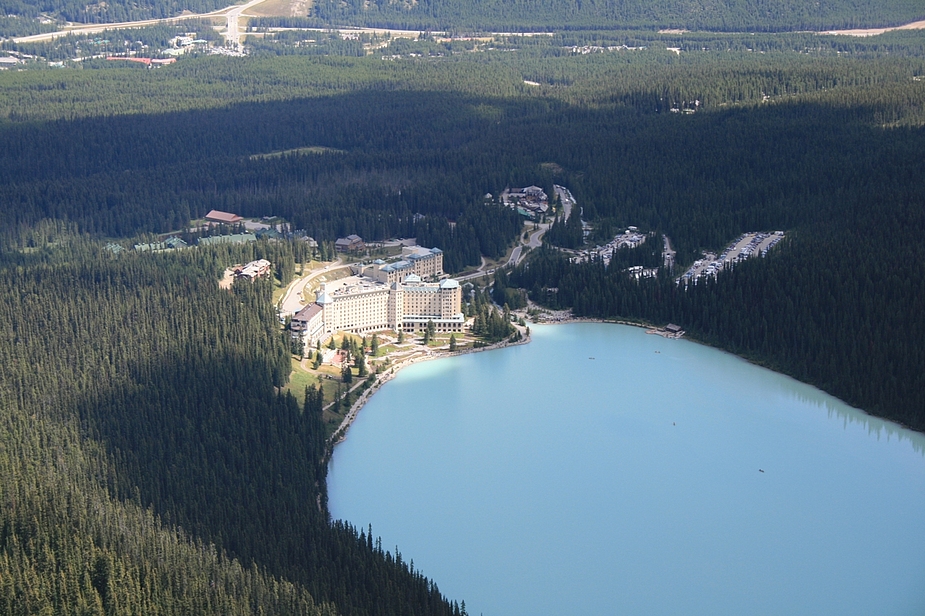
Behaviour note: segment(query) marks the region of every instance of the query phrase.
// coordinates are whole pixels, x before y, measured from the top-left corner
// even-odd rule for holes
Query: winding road
[[[507,267],[512,267],[517,265],[525,258],[526,254],[523,249],[527,247],[534,249],[542,245],[542,237],[549,228],[549,223],[544,223],[537,230],[530,234],[527,244],[521,244],[514,248],[510,257],[505,265]]]
[[[338,260],[318,270],[313,271],[307,275],[292,282],[288,287],[282,299],[279,304],[279,311],[280,315],[285,316],[293,315],[306,306],[302,300],[302,294],[306,285],[319,276],[348,266],[343,264],[342,259],[338,258]]]
[[[530,235],[526,242],[521,241],[513,250],[509,258],[502,267],[513,267],[519,264],[527,256],[523,248],[536,249],[542,245],[542,237],[550,227],[552,223],[541,223]],[[568,219],[576,202],[571,192],[563,186],[554,185],[554,189],[563,207],[563,221]],[[487,274],[492,274],[494,270],[485,271],[486,262],[483,257],[482,264],[475,273],[456,277],[459,281],[482,277]]]

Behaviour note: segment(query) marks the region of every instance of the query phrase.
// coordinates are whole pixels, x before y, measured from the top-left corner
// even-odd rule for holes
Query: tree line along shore
[[[680,267],[725,246],[745,230],[785,230],[787,236],[763,259],[751,259],[688,287],[677,284],[678,271],[636,280],[625,268],[661,264],[660,243],[574,264],[554,248],[535,248],[519,266],[494,272],[490,299],[517,311],[529,301],[582,318],[677,324],[692,337],[804,380],[864,410],[924,430],[925,326],[924,186],[925,46],[913,32],[860,41],[768,37],[694,38],[678,53],[661,48],[623,49],[629,34],[586,33],[502,40],[499,48],[471,54],[424,39],[398,60],[303,53],[249,58],[192,58],[153,71],[90,63],[80,70],[0,73],[0,307],[0,475],[0,612],[119,613],[250,611],[320,614],[462,614],[462,598],[448,598],[397,549],[377,542],[374,532],[328,519],[324,465],[331,425],[317,397],[300,400],[286,390],[294,359],[272,307],[273,293],[313,254],[305,242],[264,240],[161,253],[110,250],[107,244],[151,243],[215,209],[251,216],[281,215],[325,246],[351,233],[368,238],[409,237],[444,250],[448,272],[499,261],[526,229],[519,213],[484,197],[517,186],[568,186],[580,207],[590,243],[604,243],[629,226],[670,238]],[[274,264],[273,277],[218,288],[225,267],[262,259]],[[586,54],[572,52],[565,38],[604,49]],[[575,233],[561,220],[560,244]]]

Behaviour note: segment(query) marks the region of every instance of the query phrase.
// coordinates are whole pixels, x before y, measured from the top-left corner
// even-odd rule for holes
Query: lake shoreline
[[[515,325],[522,338],[512,343],[507,339],[482,347],[465,349],[457,351],[429,351],[426,356],[407,359],[392,365],[385,371],[377,375],[372,385],[365,389],[351,406],[344,418],[328,439],[329,447],[328,458],[332,457],[334,448],[346,439],[350,427],[356,419],[360,411],[378,390],[386,383],[391,380],[404,368],[422,362],[449,358],[486,351],[490,351],[531,343],[530,327]],[[549,325],[592,323],[626,325],[645,329],[652,333],[658,333],[656,325],[622,320],[612,320],[572,316],[571,310],[561,311],[551,311],[540,309],[550,318],[535,318],[528,315],[523,311],[514,312],[532,324]]]
[[[335,447],[346,439],[350,427],[356,419],[360,411],[377,391],[386,383],[391,380],[404,368],[422,362],[449,358],[486,351],[490,351],[531,343],[529,327],[514,325],[522,337],[513,343],[507,339],[482,347],[465,349],[457,351],[429,351],[426,356],[408,359],[392,365],[385,371],[377,375],[372,385],[365,389],[351,406],[344,418],[328,439],[329,445],[328,459],[332,455]],[[514,312],[531,323],[543,325],[594,323],[624,325],[643,328],[652,331],[658,329],[653,325],[637,322],[578,317],[573,316],[570,311],[543,311],[552,318],[546,319],[539,319],[531,317],[521,311]]]
[[[361,394],[352,405],[339,426],[329,438],[329,459],[335,446],[346,439],[347,433],[359,412],[379,388],[396,376],[402,368],[424,361],[429,361],[459,356],[478,352],[502,349],[507,347],[527,344],[532,341],[528,327],[517,326],[522,338],[515,342],[505,340],[483,347],[466,349],[454,352],[440,351],[430,351],[427,356],[406,360],[390,366],[388,370],[378,375],[375,382]],[[530,316],[523,310],[513,312],[532,324],[547,325],[590,324],[609,324],[630,326],[644,329],[649,333],[660,335],[669,339],[682,339],[666,333],[661,327],[648,323],[615,319],[606,319],[574,316],[570,310],[553,311],[540,308],[531,302],[527,306],[541,311],[540,315]],[[817,385],[800,379],[779,370],[757,359],[740,355],[698,339],[685,337],[693,342],[728,353],[751,364],[794,379],[828,393]],[[836,397],[840,401],[870,417],[889,422],[900,428],[921,434],[925,433],[892,418],[877,415]]]
[[[580,571],[573,584],[586,585],[580,613],[606,613],[618,604],[629,614],[646,610],[652,591],[637,591],[639,584],[661,589],[661,581],[679,573],[684,596],[664,595],[665,608],[652,613],[736,614],[742,611],[741,600],[760,602],[782,596],[780,611],[839,611],[800,604],[827,601],[859,583],[848,560],[881,557],[891,560],[905,539],[884,549],[883,537],[866,529],[896,524],[908,502],[922,503],[920,481],[925,444],[921,436],[866,416],[811,387],[702,344],[674,344],[636,328],[609,327],[608,321],[557,328],[531,324],[531,344],[511,351],[422,366],[406,374],[351,428],[350,437],[331,462],[329,479],[331,515],[362,529],[371,523],[385,545],[397,545],[450,596],[465,597],[467,605],[486,614],[561,614],[577,608],[555,590],[566,572]],[[717,595],[701,602],[702,611],[691,610],[687,598],[702,590],[710,575],[697,567],[707,553],[717,567],[729,565]],[[669,554],[665,559],[652,559],[634,588],[614,589],[612,571],[638,572],[640,554]],[[806,575],[819,575],[827,596],[809,592]],[[781,575],[802,589],[788,597],[778,592]],[[874,500],[888,480],[898,488]],[[922,563],[919,550],[906,550],[914,563]],[[833,516],[846,525],[830,533]],[[620,530],[604,534],[598,529],[610,523]],[[879,586],[883,596],[907,596]],[[795,552],[804,571],[793,573]],[[574,520],[598,520],[599,524],[574,524]],[[836,474],[836,461],[851,467]],[[843,565],[844,570],[830,576],[825,572]],[[768,573],[773,560],[781,568]],[[676,564],[690,558],[691,567]]]
[[[925,430],[920,430],[910,426],[903,422],[891,417],[879,415],[857,406],[832,394],[815,383],[800,379],[758,358],[741,355],[693,336],[689,337],[685,331],[683,338],[695,343],[724,352],[739,358],[751,364],[793,379],[798,382],[811,386],[835,398],[845,404],[869,417],[888,422],[900,428],[919,434],[925,434]],[[546,320],[533,320],[532,323],[551,325],[581,323],[595,323],[625,325],[647,329],[647,333],[657,334],[670,339],[682,339],[669,334],[662,328],[648,323],[619,320],[613,320],[571,316],[570,311],[547,311],[553,318]]]
[[[334,447],[345,440],[350,427],[355,420],[359,412],[377,391],[386,383],[394,378],[402,369],[415,364],[423,362],[455,357],[527,344],[531,341],[529,327],[515,326],[521,335],[520,339],[516,341],[504,340],[478,348],[469,348],[456,351],[429,351],[426,356],[404,360],[392,365],[385,371],[377,375],[374,383],[364,390],[350,408],[338,427],[329,438],[329,450],[328,457],[332,456]]]

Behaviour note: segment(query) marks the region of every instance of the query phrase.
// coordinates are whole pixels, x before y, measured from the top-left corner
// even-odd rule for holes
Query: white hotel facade
[[[379,259],[374,261],[363,269],[363,275],[384,283],[403,282],[409,275],[414,274],[423,280],[439,278],[443,276],[443,252],[438,248],[413,247],[403,247],[401,260],[391,263],[387,263]]]
[[[457,280],[447,279],[433,283],[423,282],[418,274],[408,274],[402,281],[386,282],[367,277],[355,276],[328,284],[321,284],[314,304],[309,305],[293,317],[291,325],[293,336],[301,337],[306,344],[311,345],[327,338],[337,331],[345,331],[362,335],[369,332],[387,330],[411,332],[423,331],[429,322],[433,322],[436,332],[449,333],[463,333],[465,318],[461,311],[461,289]]]

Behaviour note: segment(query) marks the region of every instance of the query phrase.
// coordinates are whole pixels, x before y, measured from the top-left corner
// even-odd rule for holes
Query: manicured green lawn
[[[292,392],[300,404],[304,404],[305,390],[306,386],[316,387],[320,380],[323,388],[325,405],[333,401],[337,391],[337,384],[340,380],[340,371],[330,366],[323,366],[317,371],[312,370],[307,371],[302,368],[298,359],[293,357],[291,361],[292,370],[289,383],[283,389]],[[336,378],[329,380],[328,376]]]

